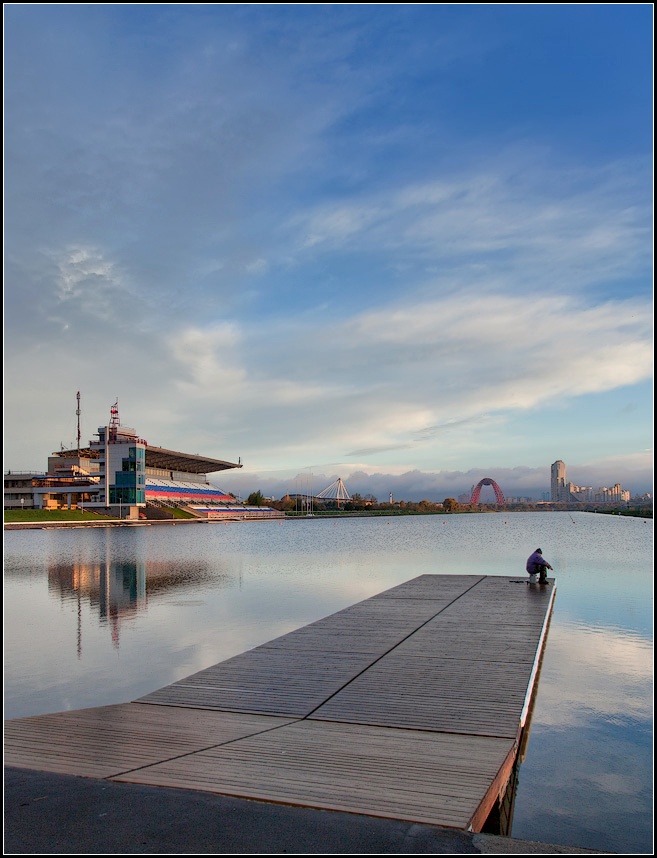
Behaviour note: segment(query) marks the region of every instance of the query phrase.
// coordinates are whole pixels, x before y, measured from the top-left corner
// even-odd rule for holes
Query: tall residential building
[[[630,492],[623,489],[620,483],[615,484],[613,488],[601,487],[597,489],[576,485],[571,482],[566,482],[566,467],[564,461],[558,460],[551,465],[551,502],[578,502],[608,504],[630,502]]]
[[[569,500],[569,492],[566,483],[566,464],[561,460],[556,460],[551,467],[551,502],[561,502]]]

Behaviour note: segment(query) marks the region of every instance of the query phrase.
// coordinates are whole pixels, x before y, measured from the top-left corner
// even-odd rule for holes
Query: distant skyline
[[[550,464],[562,458],[577,485],[621,485],[635,494],[653,491],[653,273],[652,248],[653,8],[651,4],[497,5],[4,4],[5,92],[5,468],[42,469],[53,450],[76,443],[75,393],[81,391],[83,444],[106,422],[117,398],[121,420],[153,444],[245,464],[241,472],[211,474],[211,481],[235,493],[316,480],[318,491],[340,475],[351,491],[411,499],[455,497],[488,476],[508,494],[538,496],[550,486]]]
[[[540,502],[544,493],[550,495],[550,465],[543,468],[497,468],[491,474],[475,468],[468,471],[434,472],[411,471],[403,474],[373,473],[358,471],[340,475],[349,493],[364,496],[371,493],[379,502],[387,502],[391,492],[394,500],[442,502],[447,496],[458,499],[459,495],[469,493],[484,477],[494,479],[506,497],[529,497]],[[292,477],[267,474],[260,476],[246,470],[221,472],[210,476],[210,482],[245,499],[251,492],[261,490],[264,496],[280,499],[287,493],[317,495],[335,480],[335,475],[328,472],[300,472]],[[626,483],[619,478],[596,483],[600,471],[596,467],[584,467],[571,469],[582,477],[581,485],[592,486],[596,489],[602,486],[611,487],[618,483],[633,496],[652,492],[652,488],[634,489],[634,483]],[[496,503],[494,490],[487,485],[481,488],[480,503]],[[641,477],[629,469],[624,472],[639,485]]]

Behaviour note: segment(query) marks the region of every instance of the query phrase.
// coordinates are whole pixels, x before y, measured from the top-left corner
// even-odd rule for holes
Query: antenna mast
[[[77,403],[76,416],[77,414],[77,449],[78,457],[80,454],[81,437],[80,424],[80,417],[81,413],[80,406],[80,392],[78,391],[76,395]]]

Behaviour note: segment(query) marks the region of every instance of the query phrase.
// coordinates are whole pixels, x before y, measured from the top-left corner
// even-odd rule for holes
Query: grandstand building
[[[90,441],[88,447],[55,452],[49,457],[47,473],[6,472],[4,479],[4,509],[83,509],[130,519],[171,517],[173,508],[183,509],[197,518],[207,519],[280,517],[281,513],[268,507],[252,507],[239,503],[234,496],[211,484],[206,475],[243,466],[241,462],[235,463],[170,450],[150,445],[131,428],[121,425],[116,403],[112,408],[109,425],[98,428],[97,440]]]

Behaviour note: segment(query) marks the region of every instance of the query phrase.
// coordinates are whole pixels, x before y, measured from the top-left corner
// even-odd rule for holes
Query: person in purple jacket
[[[530,556],[527,560],[526,567],[527,573],[531,575],[539,573],[539,584],[547,585],[547,570],[553,570],[553,567],[542,557],[542,548],[538,548]]]

